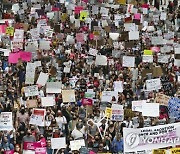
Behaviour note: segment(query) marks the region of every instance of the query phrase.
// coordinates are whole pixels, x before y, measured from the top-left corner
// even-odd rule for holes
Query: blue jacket
[[[121,152],[123,152],[123,139],[119,139],[121,140],[119,142],[115,137],[114,140],[112,142],[112,151],[116,153]]]

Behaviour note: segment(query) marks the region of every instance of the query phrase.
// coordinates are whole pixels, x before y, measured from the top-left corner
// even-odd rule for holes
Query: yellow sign
[[[166,154],[166,150],[160,149],[156,149],[158,150],[153,150],[153,154]]]
[[[173,148],[171,149],[170,150],[170,154],[180,154],[180,148]]]
[[[6,34],[10,36],[13,36],[14,34],[14,28],[12,27],[7,27],[6,30]]]
[[[105,117],[110,118],[112,115],[112,109],[108,107],[106,107],[105,113]]]
[[[144,50],[144,55],[153,55],[153,51],[151,50]]]
[[[88,12],[86,11],[81,11],[80,14],[80,19],[81,21],[85,21],[88,16]]]
[[[121,4],[125,5],[126,4],[126,0],[118,0],[118,3]]]

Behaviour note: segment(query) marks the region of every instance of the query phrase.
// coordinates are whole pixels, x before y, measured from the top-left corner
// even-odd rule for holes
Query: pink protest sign
[[[35,154],[46,154],[46,147],[42,147],[40,148],[36,148],[35,150]]]
[[[9,151],[4,151],[4,154],[14,154],[14,150],[7,150]]]
[[[89,39],[92,40],[94,39],[94,34],[92,33],[90,34],[89,35]]]
[[[52,7],[52,11],[55,11],[53,12],[58,11],[60,10],[60,9],[56,7]]]
[[[18,53],[10,53],[8,58],[8,62],[11,63],[16,64],[20,58],[20,54]]]
[[[24,150],[31,150],[35,151],[35,149],[41,147],[41,143],[39,142],[40,143],[36,142],[24,142],[23,147]]]
[[[93,100],[88,98],[84,98],[82,99],[82,103],[85,107],[87,105],[92,106],[93,104]]]
[[[135,15],[134,13],[134,19],[139,20],[141,19],[141,14],[140,13],[136,13]]]
[[[84,43],[84,34],[82,33],[77,33],[76,36],[76,41],[79,42]]]
[[[150,49],[155,52],[159,52],[160,50],[160,48],[158,47],[151,47]]]
[[[44,138],[40,139],[39,143],[40,142],[41,143],[41,147],[46,147],[46,140],[47,139]]]
[[[6,30],[7,26],[5,25],[0,25],[0,34],[5,34],[6,32]]]
[[[23,60],[21,61],[29,62],[31,59],[32,53],[30,52],[19,52],[20,56],[20,58]]]
[[[80,14],[80,11],[83,10],[83,6],[76,6],[74,11],[76,15],[77,14]]]

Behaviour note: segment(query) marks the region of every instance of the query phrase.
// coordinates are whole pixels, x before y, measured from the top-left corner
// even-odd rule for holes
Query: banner
[[[112,121],[123,121],[124,117],[124,113],[123,106],[118,104],[112,104]]]
[[[175,97],[174,97],[170,99],[168,105],[169,117],[171,118],[175,118],[175,120],[180,120],[180,99]]]
[[[124,152],[134,152],[144,150],[150,150],[167,147],[171,146],[175,146],[180,144],[180,123],[172,123],[174,124],[162,125],[152,127],[140,128],[141,129],[125,128],[123,130],[124,150]]]
[[[12,113],[13,112],[1,112],[0,117],[0,131],[9,130],[13,130],[12,114]]]

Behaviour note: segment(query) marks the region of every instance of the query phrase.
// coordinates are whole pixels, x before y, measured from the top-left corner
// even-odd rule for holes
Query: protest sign
[[[70,102],[75,102],[76,101],[75,96],[75,91],[73,90],[62,90],[62,96],[63,102],[67,102],[65,103]]]
[[[10,49],[6,49],[0,48],[0,52],[3,52],[5,57],[8,57],[11,51]]]
[[[41,97],[41,100],[42,106],[54,106],[55,104],[55,98],[53,97]]]
[[[147,100],[140,100],[136,101],[132,101],[132,111],[142,112],[142,104],[147,102],[145,101]]]
[[[116,103],[118,99],[118,92],[116,91],[103,91],[102,94],[101,101],[104,102],[111,102],[112,100],[113,95],[116,99]]]
[[[107,64],[107,57],[103,55],[97,55],[96,57],[95,64],[96,66],[101,65],[102,66],[106,66]]]
[[[135,67],[135,57],[129,56],[123,56],[123,67]]]
[[[93,100],[89,98],[83,98],[82,101],[82,103],[84,106],[89,105],[87,106],[92,106],[93,104]]]
[[[180,148],[171,148],[170,150],[170,154],[179,154],[180,152]]]
[[[37,81],[36,84],[43,86],[45,85],[49,77],[50,76],[46,73],[41,72]]]
[[[29,124],[37,125],[38,126],[44,126],[45,124],[45,117],[44,119],[46,112],[46,110],[44,109],[33,109],[33,112],[30,118],[30,120]]]
[[[153,154],[166,154],[166,150],[162,149],[157,149],[159,150],[153,150]]]
[[[14,154],[14,150],[6,150],[8,151],[4,151],[4,154]]]
[[[159,93],[158,93],[155,99],[155,102],[160,104],[161,105],[168,106],[168,103],[170,99],[170,97],[166,95]]]
[[[46,93],[61,93],[62,82],[47,82],[46,87]]]
[[[34,84],[34,82],[35,70],[36,66],[35,63],[27,63],[26,70],[25,80],[25,84]]]
[[[41,143],[39,142],[24,142],[23,145],[23,149],[25,150],[29,150],[36,151],[34,150],[38,147],[41,147]]]
[[[123,92],[123,82],[121,81],[114,81],[114,91]]]
[[[70,143],[71,151],[75,150],[79,150],[82,146],[85,146],[85,142],[83,138],[82,140],[78,140],[70,141]]]
[[[47,154],[47,152],[46,147],[39,147],[35,149],[35,154]]]
[[[153,63],[153,56],[149,55],[143,55],[143,62],[148,63]]]
[[[12,112],[1,112],[0,115],[0,131],[1,131],[10,130],[8,131],[13,130],[13,125],[12,116]]]
[[[38,93],[38,89],[37,85],[32,85],[34,86],[30,86],[24,87],[25,96],[28,97],[32,96],[36,96],[40,93]]]
[[[173,97],[169,100],[168,105],[168,109],[170,119],[171,118],[175,118],[176,120],[180,120],[180,99],[175,97]]]
[[[139,31],[130,31],[129,34],[129,40],[138,40],[139,38]]]
[[[152,50],[144,50],[144,55],[153,55],[153,54]]]
[[[105,117],[110,118],[112,117],[112,108],[106,107],[105,112]]]
[[[66,148],[66,141],[65,137],[60,137],[62,138],[51,138],[51,143],[52,149],[57,149]]]
[[[23,42],[24,38],[24,30],[22,29],[15,29],[13,41],[18,42]]]
[[[37,107],[37,100],[35,99],[31,99],[33,100],[27,100],[26,103],[26,107],[29,108],[33,108]]]
[[[158,79],[154,79],[146,80],[146,88],[149,92],[150,91],[161,89],[161,82],[160,78],[156,78]]]
[[[49,42],[51,41],[41,40],[39,44],[39,48],[42,50],[50,50],[50,43],[52,42]]]
[[[13,36],[14,34],[14,27],[7,27],[6,30],[6,34],[10,36]]]
[[[124,113],[123,106],[118,104],[112,104],[112,116],[111,117],[112,121],[123,121],[124,117]]]
[[[125,128],[123,130],[124,150],[124,152],[136,152],[142,150],[150,150],[172,146],[179,145],[180,143],[180,127],[179,123],[173,123],[175,124],[161,125],[152,127],[140,128],[141,129]],[[131,142],[132,140],[133,138],[133,142]]]
[[[142,115],[144,116],[155,117],[159,117],[159,104],[155,103],[142,103]]]

